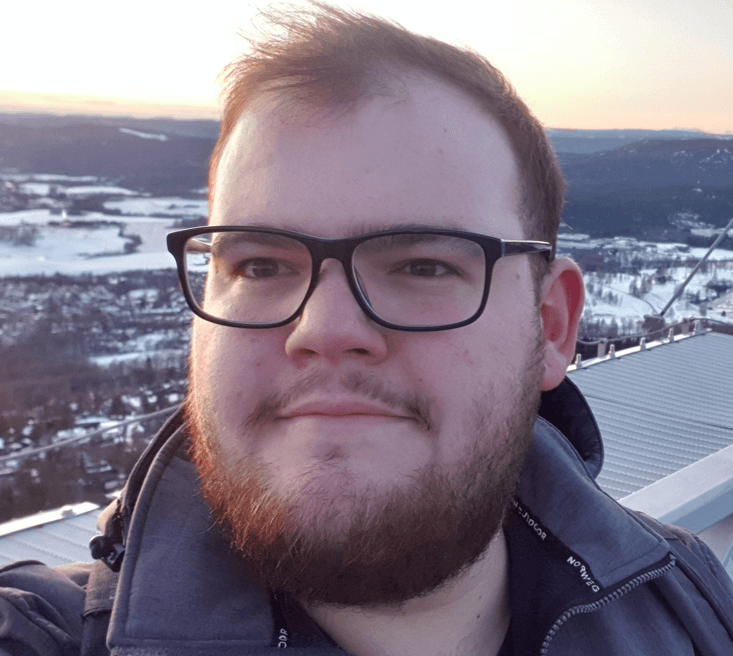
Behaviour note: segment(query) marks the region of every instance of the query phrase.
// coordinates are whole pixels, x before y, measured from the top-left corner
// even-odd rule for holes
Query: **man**
[[[294,15],[275,15],[283,36],[262,41],[230,70],[222,132],[211,163],[209,226],[175,233],[168,238],[194,318],[186,416],[173,417],[138,464],[119,503],[108,511],[92,550],[108,564],[64,569],[22,564],[2,572],[5,649],[12,653],[103,653],[105,641],[113,654],[262,654],[285,647],[304,654],[408,655],[511,654],[726,654],[733,648],[733,597],[730,580],[695,536],[628,513],[602,493],[591,479],[601,467],[602,448],[590,410],[564,376],[573,353],[583,298],[582,276],[574,262],[551,257],[562,208],[562,175],[541,127],[501,75],[480,57],[364,16],[320,7]]]

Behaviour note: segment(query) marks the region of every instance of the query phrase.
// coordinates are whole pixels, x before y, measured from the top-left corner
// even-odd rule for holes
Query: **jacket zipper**
[[[675,564],[675,557],[669,553],[669,562],[663,566],[643,573],[628,581],[610,593],[595,602],[588,604],[583,604],[570,608],[562,613],[546,634],[540,650],[540,656],[546,656],[551,642],[560,627],[567,621],[575,615],[594,612],[610,602],[614,601],[639,586],[649,581],[660,577],[666,574],[674,568]]]

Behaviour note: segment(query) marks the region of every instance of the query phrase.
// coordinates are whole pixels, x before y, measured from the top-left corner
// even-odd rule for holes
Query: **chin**
[[[491,445],[482,451],[475,443],[453,467],[426,466],[409,476],[396,476],[397,482],[367,480],[369,469],[354,470],[347,459],[338,458],[304,469],[297,477],[279,485],[267,467],[247,459],[234,463],[224,457],[215,438],[191,421],[193,459],[199,472],[201,491],[234,551],[239,554],[243,568],[257,573],[268,588],[310,604],[368,608],[394,607],[435,590],[478,560],[501,528],[530,440],[534,416],[529,410],[520,418],[513,412],[511,426],[499,425],[497,434],[478,443]],[[470,430],[484,429],[485,419],[474,418]]]

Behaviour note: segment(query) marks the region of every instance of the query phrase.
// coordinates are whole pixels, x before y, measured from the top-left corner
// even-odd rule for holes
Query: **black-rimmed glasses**
[[[287,324],[300,315],[317,285],[322,262],[332,258],[341,262],[353,295],[364,312],[375,322],[388,328],[406,331],[437,331],[461,327],[475,321],[484,310],[488,296],[493,266],[501,257],[539,252],[550,261],[553,245],[542,241],[506,240],[463,231],[444,229],[406,229],[381,231],[343,239],[324,239],[283,230],[257,227],[216,226],[191,228],[170,233],[167,237],[167,248],[175,258],[184,295],[193,312],[202,318],[221,325],[245,328],[274,328]]]

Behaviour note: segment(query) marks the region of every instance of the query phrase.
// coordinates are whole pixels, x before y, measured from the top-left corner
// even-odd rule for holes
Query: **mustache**
[[[418,392],[401,392],[386,384],[383,380],[353,370],[334,381],[333,373],[317,372],[302,377],[283,390],[266,395],[258,401],[252,411],[247,415],[242,423],[242,428],[246,430],[256,429],[276,419],[287,406],[301,397],[319,390],[332,395],[336,390],[357,394],[369,399],[380,402],[390,408],[415,420],[425,432],[432,433],[434,428],[428,396]]]

